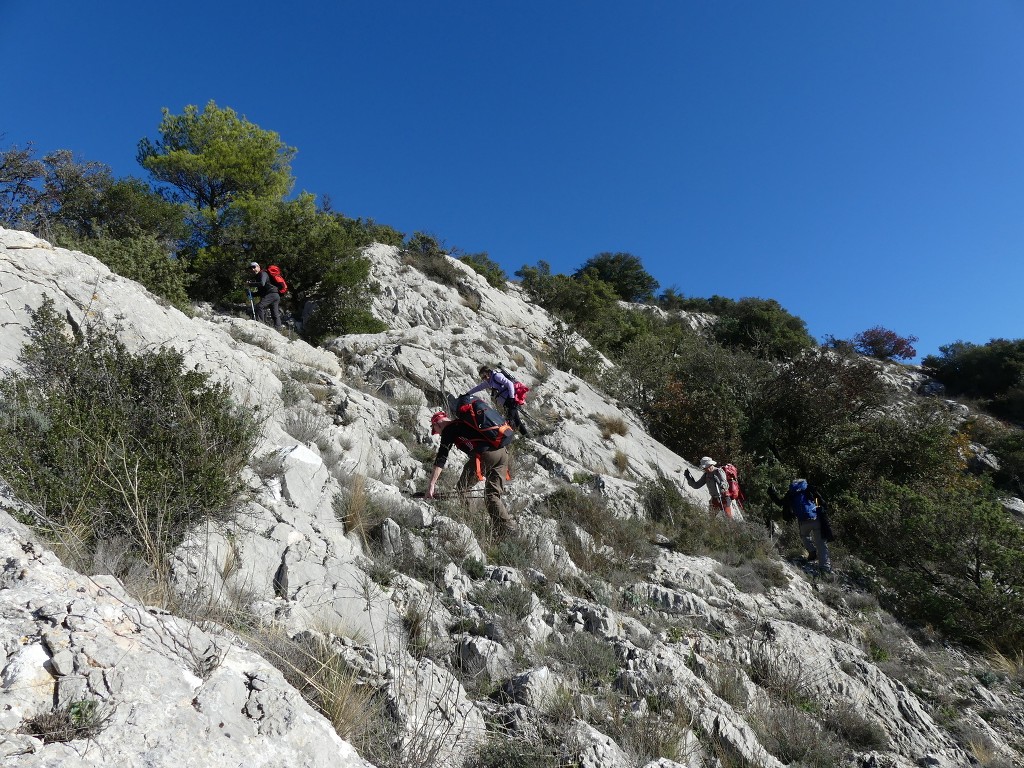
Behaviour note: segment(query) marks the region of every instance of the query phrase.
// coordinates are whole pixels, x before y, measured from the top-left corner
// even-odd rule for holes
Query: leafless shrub
[[[887,750],[889,742],[888,735],[882,726],[874,720],[864,716],[851,703],[842,701],[822,712],[822,722],[827,729],[840,737],[851,746],[859,751]]]
[[[765,690],[776,701],[797,706],[806,706],[813,701],[811,694],[813,684],[821,672],[811,669],[795,658],[785,653],[784,649],[777,647],[767,636],[751,639],[749,674],[752,681]]]
[[[624,475],[629,469],[629,458],[627,454],[620,450],[616,450],[613,459],[613,463],[620,477]]]
[[[716,669],[711,675],[708,681],[717,696],[735,708],[745,708],[749,702],[749,694],[746,683],[746,677],[740,668],[732,666],[724,666]]]
[[[841,763],[844,752],[843,746],[818,725],[809,715],[790,704],[758,707],[748,719],[763,746],[773,755],[783,762],[789,764],[798,764],[807,768],[833,768]]]
[[[317,440],[331,425],[330,419],[321,412],[302,409],[298,411],[291,411],[285,419],[284,428],[287,433],[303,444],[315,444]]]
[[[42,739],[44,743],[65,742],[81,739],[91,739],[104,730],[113,714],[111,705],[95,700],[75,700],[63,706],[56,706],[49,711],[26,719],[23,725],[24,732]]]

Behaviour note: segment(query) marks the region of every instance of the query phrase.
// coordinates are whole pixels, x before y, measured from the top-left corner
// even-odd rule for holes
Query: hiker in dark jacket
[[[254,308],[256,319],[261,322],[266,322],[266,313],[269,308],[275,326],[279,331],[283,326],[281,318],[279,287],[266,271],[262,269],[257,262],[251,262],[249,268],[253,276],[251,283],[255,285],[256,291],[260,298],[259,302]]]
[[[800,537],[808,553],[807,562],[819,561],[819,571],[830,574],[832,570],[827,542],[831,537],[831,532],[828,522],[825,502],[821,494],[803,478],[793,480],[784,496],[780,496],[774,487],[768,487],[768,493],[773,502],[782,507],[784,520],[796,519],[799,525]]]
[[[522,421],[518,404],[515,398],[515,383],[501,372],[494,370],[488,366],[484,365],[479,368],[479,374],[482,379],[481,383],[464,393],[470,395],[487,388],[491,390],[493,400],[496,405],[503,408],[508,422],[525,437],[529,437],[529,433]]]
[[[481,480],[485,481],[484,495],[488,513],[497,532],[507,532],[519,527],[502,500],[504,482],[508,476],[509,466],[507,448],[503,446],[499,448],[481,447],[478,433],[462,421],[450,417],[443,411],[439,411],[431,417],[431,433],[441,435],[441,444],[437,452],[426,498],[434,498],[436,494],[436,484],[446,464],[451,448],[455,446],[470,455],[455,486],[458,492],[463,493]]]
[[[733,520],[732,499],[727,495],[728,481],[724,470],[718,467],[713,459],[705,456],[701,458],[699,465],[702,472],[700,479],[695,481],[688,469],[683,472],[690,487],[694,488],[707,487],[710,495],[710,503],[709,508],[713,517],[718,510],[722,510],[728,520]]]

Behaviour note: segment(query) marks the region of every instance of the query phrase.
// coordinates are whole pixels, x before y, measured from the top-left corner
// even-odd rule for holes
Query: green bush
[[[574,274],[574,278],[590,275],[608,284],[620,299],[627,302],[651,302],[655,292],[659,286],[658,281],[645,270],[640,259],[634,255],[620,252],[616,253],[604,252],[593,257],[583,264]]]
[[[153,235],[139,235],[134,237],[119,239],[106,237],[94,238],[59,238],[57,244],[92,255],[117,274],[140,283],[152,293],[166,300],[179,309],[188,310],[190,306],[187,290],[193,278],[185,272],[183,262],[173,258],[165,247]]]
[[[505,290],[509,279],[503,268],[496,262],[489,258],[486,252],[461,256],[459,260],[469,266],[484,277],[489,285],[500,290]]]
[[[983,345],[960,341],[941,347],[939,356],[928,356],[923,361],[923,365],[931,375],[944,384],[951,395],[964,395],[983,400],[994,414],[1019,422],[1024,422],[1024,340],[995,339]]]
[[[131,355],[107,328],[86,325],[75,339],[69,338],[68,329],[49,298],[33,313],[28,342],[19,356],[23,371],[9,373],[0,383],[0,420],[7,438],[0,445],[0,474],[18,497],[33,506],[38,516],[32,522],[57,535],[73,530],[84,543],[124,536],[147,562],[157,567],[191,525],[230,513],[244,488],[239,475],[253,451],[258,430],[252,416],[234,405],[225,386],[212,383],[204,373],[184,368],[182,354],[168,348]]]
[[[787,312],[776,300],[755,298],[744,298],[727,308],[720,316],[714,327],[714,336],[724,346],[750,351],[760,357],[778,359],[798,355],[801,351],[815,346],[814,339],[807,333],[805,321]]]
[[[434,236],[417,231],[409,240],[404,251],[403,263],[413,267],[435,281],[448,286],[456,286],[462,274],[451,262],[450,257],[446,255],[440,242]]]

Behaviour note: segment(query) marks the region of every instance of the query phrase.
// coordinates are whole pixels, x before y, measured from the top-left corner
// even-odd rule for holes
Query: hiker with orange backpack
[[[728,520],[734,520],[733,499],[730,495],[730,482],[724,469],[718,467],[712,458],[705,456],[700,459],[699,467],[703,473],[699,480],[695,480],[690,474],[688,469],[683,472],[690,487],[694,488],[707,487],[710,495],[709,509],[713,517],[718,509],[722,511]]]
[[[270,270],[275,268],[262,269],[259,263],[251,261],[249,268],[253,275],[253,282],[260,299],[259,303],[254,306],[254,317],[261,322],[265,322],[268,308],[272,317],[275,326],[279,331],[283,328],[280,305],[280,295],[287,290],[287,286],[277,269],[277,276],[273,275]]]
[[[503,534],[519,527],[502,500],[505,480],[509,478],[509,461],[507,446],[513,438],[514,432],[501,416],[483,400],[464,394],[456,401],[455,418],[442,411],[435,412],[430,421],[432,434],[441,434],[441,443],[435,458],[433,470],[425,498],[437,498],[436,484],[446,464],[451,448],[455,446],[470,456],[455,486],[461,495],[481,480],[485,482],[484,494],[487,510],[496,531]]]

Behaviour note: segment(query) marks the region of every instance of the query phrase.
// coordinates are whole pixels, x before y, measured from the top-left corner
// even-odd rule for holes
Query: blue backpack
[[[818,505],[812,493],[809,492],[806,480],[799,479],[791,483],[788,496],[790,510],[800,522],[817,519]]]

